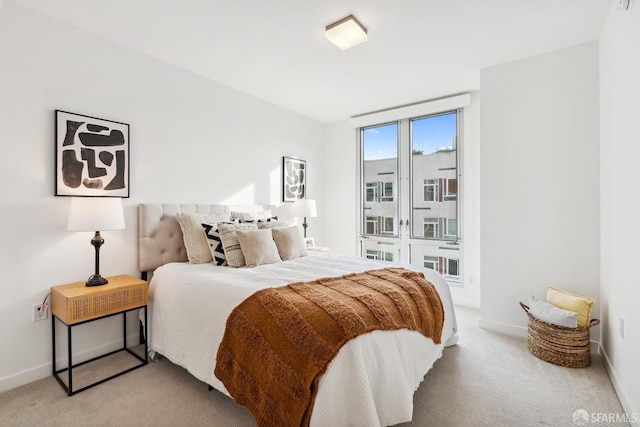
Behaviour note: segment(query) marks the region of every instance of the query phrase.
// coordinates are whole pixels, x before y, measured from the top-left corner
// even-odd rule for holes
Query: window
[[[393,193],[394,186],[394,182],[368,182],[366,185],[366,191],[365,202],[371,203],[376,202],[394,202],[394,191]],[[380,193],[380,197],[378,196]]]
[[[361,167],[362,182],[366,183],[364,189],[365,193],[362,197],[363,206],[361,226],[363,234],[389,237],[398,232],[395,224],[399,216],[398,199],[396,195],[398,190],[398,123],[390,123],[361,129],[361,154],[362,158]]]
[[[439,258],[436,256],[424,256],[423,259],[423,266],[426,268],[433,269],[431,270],[439,271]]]
[[[377,230],[378,228],[377,226],[378,222],[377,217],[366,217],[365,232],[365,234],[374,235],[378,234]]]
[[[372,183],[367,183],[366,186],[366,202],[377,202],[378,198],[378,184],[379,183],[376,182]]]
[[[428,202],[433,201],[437,201],[438,189],[438,180],[434,179],[424,180],[424,201]]]
[[[425,255],[423,258],[423,267],[431,269],[437,271],[445,276],[446,279],[450,281],[455,282],[459,281],[459,260],[455,258],[451,258],[435,256],[431,256]]]
[[[438,225],[439,223],[438,218],[425,218],[424,221],[424,237],[427,238],[431,238],[433,239],[438,238]]]
[[[393,194],[393,182],[383,182],[385,183],[381,183],[382,189],[382,194],[381,201],[384,202],[393,202],[394,199]]]
[[[349,123],[358,130],[360,163],[358,176],[360,212],[358,224],[361,235],[359,240],[361,256],[383,259],[390,259],[436,270],[442,274],[447,271],[447,281],[460,283],[462,240],[460,236],[462,223],[457,222],[462,209],[460,196],[462,192],[458,158],[461,154],[463,110],[471,102],[468,94],[352,118]],[[394,248],[389,252],[385,245],[389,245]]]
[[[456,201],[457,191],[457,181],[456,177],[451,179],[446,179],[445,182],[444,190],[443,201]]]
[[[457,219],[453,218],[445,218],[445,229],[444,236],[448,238],[455,238],[457,235]]]
[[[442,272],[448,280],[455,279],[459,279],[459,260],[452,258],[444,258],[443,262],[444,266],[444,271]]]
[[[386,218],[382,218],[382,234],[394,234],[395,227],[394,226],[395,223],[394,218],[390,217],[384,217]]]
[[[395,218],[391,217],[379,217],[367,216],[365,223],[365,234],[372,235],[393,235],[395,232]]]
[[[378,260],[393,261],[393,255],[392,253],[379,250],[366,250],[366,257],[367,259]]]

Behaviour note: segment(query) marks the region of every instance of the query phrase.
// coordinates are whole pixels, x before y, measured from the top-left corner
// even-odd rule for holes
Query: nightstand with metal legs
[[[82,282],[52,287],[51,293],[53,365],[53,375],[69,396],[73,395],[148,364],[148,360],[146,338],[144,342],[144,356],[137,354],[127,346],[127,313],[134,310],[144,309],[144,336],[147,337],[147,282],[130,276],[122,275],[108,278],[108,283],[102,286],[88,287]],[[123,344],[121,348],[76,364],[72,362],[73,350],[72,329],[76,326],[117,315],[123,315]],[[139,363],[134,366],[128,368],[75,390],[73,386],[73,369],[115,354],[120,352],[126,352],[135,358]],[[67,367],[58,370],[56,360],[56,319],[67,327]],[[59,374],[68,371],[68,380],[66,384]]]

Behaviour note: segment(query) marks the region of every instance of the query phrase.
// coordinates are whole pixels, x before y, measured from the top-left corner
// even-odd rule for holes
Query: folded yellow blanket
[[[226,330],[217,354],[215,374],[223,383],[236,402],[247,407],[253,415],[258,425],[278,427],[308,425],[319,380],[342,345],[356,336],[375,330],[396,330],[405,328],[418,331],[436,343],[440,343],[444,319],[443,305],[435,287],[425,279],[423,274],[399,268],[387,268],[342,276],[292,284],[282,287],[259,290],[234,309],[227,320]]]

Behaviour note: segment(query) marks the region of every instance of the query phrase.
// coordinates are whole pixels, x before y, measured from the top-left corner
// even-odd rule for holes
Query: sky
[[[449,113],[443,115],[433,116],[412,121],[413,149],[421,150],[426,154],[432,153],[446,147],[452,147],[452,142],[453,138],[456,134],[456,113]],[[373,160],[397,157],[397,123],[375,127],[367,128],[363,131],[363,140],[364,160]]]

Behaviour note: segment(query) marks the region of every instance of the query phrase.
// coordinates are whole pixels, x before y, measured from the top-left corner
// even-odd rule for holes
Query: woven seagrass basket
[[[528,316],[528,349],[532,354],[540,359],[560,366],[576,368],[586,367],[591,364],[590,349],[590,328],[599,324],[600,319],[592,319],[587,326],[580,328],[570,328],[547,323],[537,319],[529,313],[529,307],[521,302],[519,303]]]

